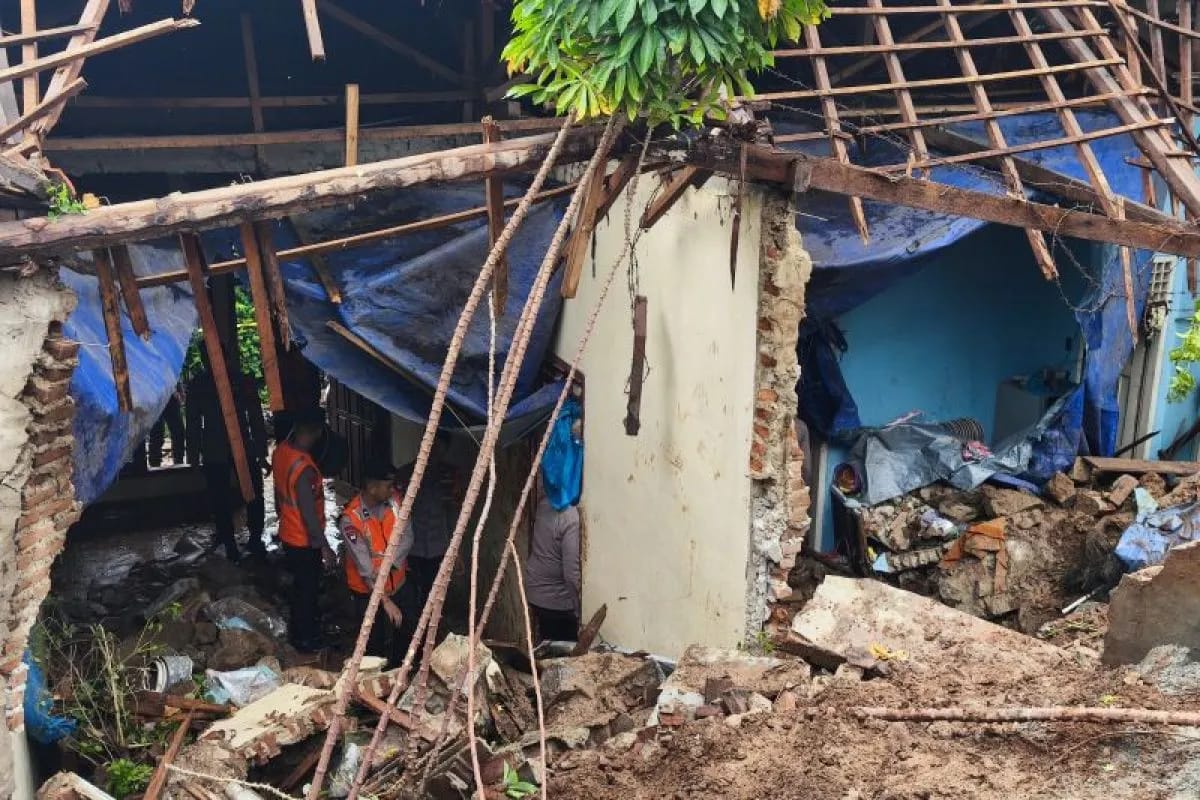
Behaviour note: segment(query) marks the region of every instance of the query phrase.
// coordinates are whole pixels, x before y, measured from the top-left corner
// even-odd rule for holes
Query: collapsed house
[[[492,411],[488,363],[520,365],[499,436],[499,472],[478,561],[485,582],[500,569],[541,432],[566,390],[582,422],[583,617],[603,610],[603,639],[626,650],[678,656],[693,645],[730,649],[751,641],[804,657],[813,668],[876,675],[905,656],[935,664],[931,650],[873,641],[871,624],[850,644],[829,640],[821,609],[847,613],[861,590],[826,571],[879,578],[1029,634],[1043,633],[1073,599],[1101,597],[1119,578],[1118,539],[1142,517],[1141,494],[1190,502],[1165,485],[1191,475],[1196,404],[1167,405],[1167,351],[1192,314],[1200,189],[1193,167],[1192,7],[1165,21],[1157,10],[1058,0],[1031,4],[845,5],[778,56],[744,106],[758,121],[653,143],[641,161],[636,137],[618,138],[592,181],[578,169],[603,145],[599,128],[580,125],[564,135],[555,173],[497,262],[495,336],[482,314],[468,326],[441,422],[460,461],[473,463]],[[3,163],[13,209],[0,227],[9,338],[4,438],[9,468],[5,695],[18,791],[31,792],[21,743],[28,637],[44,598],[63,592],[49,577],[70,528],[103,532],[106,509],[137,503],[174,508],[199,485],[187,469],[130,476],[127,465],[172,395],[198,327],[209,355],[237,359],[235,297],[247,293],[256,313],[270,409],[287,410],[289,386],[275,362],[297,357],[331,381],[326,409],[349,446],[339,480],[355,486],[368,459],[415,460],[462,307],[519,198],[552,149],[560,122],[505,100],[494,63],[505,25],[489,3],[465,27],[447,7],[384,11],[321,2],[312,14],[262,18],[252,9],[198,7],[181,21],[156,21],[162,9],[92,0],[79,12],[44,1],[23,34],[53,25],[62,50],[8,71],[9,82],[53,70],[51,82],[1,96],[13,143]],[[639,655],[628,700],[561,735],[577,743],[749,711],[749,697],[655,677]],[[319,734],[343,715],[329,687],[292,673],[265,711],[250,701],[210,733],[248,763]],[[543,259],[580,184],[579,214],[525,338],[517,318],[538,289]],[[509,576],[487,633],[494,641],[523,642],[522,601]],[[156,599],[191,568],[172,560],[151,591],[100,604],[109,618]],[[396,718],[384,685],[351,692],[383,720]],[[69,176],[87,208],[63,209],[45,193]],[[303,709],[285,733],[260,726],[280,701]],[[491,671],[486,695],[514,698],[521,676]],[[257,650],[213,662],[229,668],[280,655],[259,641]],[[787,708],[802,678],[755,692]],[[872,605],[902,607],[909,597],[870,587]],[[509,730],[511,746],[534,730],[525,707]],[[252,637],[203,630],[219,648]],[[235,492],[253,495],[245,453]],[[217,760],[203,749],[183,756],[194,768]],[[1001,635],[952,616],[972,637]],[[452,692],[461,658],[437,677]],[[422,47],[400,31],[427,28]],[[1039,649],[1038,670],[1062,657]],[[379,70],[384,55],[405,68]]]

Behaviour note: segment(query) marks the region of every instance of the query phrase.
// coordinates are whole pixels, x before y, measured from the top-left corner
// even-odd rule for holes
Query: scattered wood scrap
[[[1200,462],[1166,461],[1153,461],[1137,459],[1085,456],[1077,459],[1071,477],[1080,482],[1087,482],[1099,474],[1112,473],[1138,475],[1153,473],[1165,476],[1187,476],[1200,473]]]

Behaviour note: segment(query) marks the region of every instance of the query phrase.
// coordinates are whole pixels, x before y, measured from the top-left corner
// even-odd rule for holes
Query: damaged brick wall
[[[790,195],[772,190],[764,199],[760,253],[757,355],[753,430],[748,470],[752,480],[751,519],[751,552],[749,562],[746,632],[753,639],[772,616],[772,604],[791,595],[787,579],[808,530],[808,492],[802,476],[803,456],[796,434],[798,363],[797,353],[798,329],[804,314],[805,288],[811,273],[811,259],[803,248],[796,226]]]
[[[67,529],[78,519],[81,508],[73,496],[72,465],[74,404],[67,392],[78,360],[79,344],[62,337],[62,322],[74,306],[74,296],[46,270],[25,279],[12,275],[0,276],[0,423],[0,579],[0,678],[3,682],[5,718],[9,732],[23,731],[23,702],[26,672],[22,659],[37,614],[50,589],[50,567],[56,555],[62,550]],[[0,796],[10,796],[14,790],[13,748],[5,743],[0,744]]]

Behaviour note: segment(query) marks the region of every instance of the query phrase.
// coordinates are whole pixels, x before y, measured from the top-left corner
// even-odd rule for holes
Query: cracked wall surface
[[[753,639],[773,617],[774,605],[792,594],[787,580],[808,530],[808,493],[802,476],[803,458],[796,431],[798,402],[796,387],[800,372],[797,354],[798,327],[804,315],[805,290],[812,270],[811,260],[801,243],[789,194],[768,190],[762,210],[753,431],[749,457],[749,474],[752,481],[751,504],[750,556],[747,569],[746,638]]]
[[[75,296],[58,282],[55,274],[44,270],[30,277],[0,274],[0,560],[0,674],[10,746],[0,746],[0,796],[19,795],[28,776],[24,757],[23,702],[26,672],[22,659],[38,611],[50,588],[50,566],[64,544],[67,529],[78,519],[80,507],[74,497],[72,466],[74,404],[68,394],[80,344],[62,336],[62,322],[74,307]]]

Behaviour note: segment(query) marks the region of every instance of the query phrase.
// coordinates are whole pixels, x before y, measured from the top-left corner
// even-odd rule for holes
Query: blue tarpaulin
[[[424,423],[454,327],[490,245],[484,218],[477,219],[324,256],[344,299],[340,305],[332,304],[307,261],[291,261],[281,264],[293,336],[303,344],[303,356],[340,382],[401,417]],[[79,304],[66,323],[66,334],[84,344],[71,390],[79,409],[75,424],[75,480],[77,496],[86,503],[96,499],[110,485],[161,412],[177,382],[196,318],[192,297],[185,284],[142,291],[153,334],[147,342],[135,336],[126,317],[122,319],[135,410],[127,415],[118,411],[96,278],[64,270],[63,279],[79,296]],[[447,186],[409,189],[361,202],[352,210],[344,207],[308,215],[313,234],[321,240],[478,207],[483,199],[478,187]],[[536,205],[508,247],[509,288],[506,307],[496,322],[496,378],[504,366],[520,312],[566,203],[561,200]],[[558,275],[549,284],[518,379],[503,435],[508,442],[544,420],[561,390],[561,382],[542,383],[539,374],[561,305]],[[448,396],[451,409],[441,423],[448,429],[480,426],[486,417],[490,306],[485,298],[470,326]],[[135,272],[140,276],[183,267],[177,247],[132,247]],[[212,263],[242,255],[237,229],[206,232],[202,238],[207,259]],[[395,366],[388,367],[328,327],[332,320],[364,340]],[[282,221],[272,228],[278,250],[300,243],[291,225]]]
[[[115,481],[120,470],[161,413],[177,383],[186,350],[196,325],[196,314],[191,293],[184,284],[143,289],[141,295],[152,332],[147,341],[135,334],[127,315],[122,313],[122,330],[130,376],[133,410],[129,413],[119,412],[98,288],[97,278],[63,269],[60,278],[77,295],[77,305],[64,324],[64,336],[80,342],[79,365],[73,375],[70,392],[77,406],[72,430],[75,438],[73,479],[77,498],[87,504],[96,499]],[[183,268],[183,261],[177,246],[135,245],[129,248],[135,274],[139,277]]]
[[[924,267],[936,254],[989,224],[981,221],[868,201],[864,203],[871,240],[864,244],[851,217],[846,197],[811,190],[798,199],[797,224],[815,267],[806,294],[807,319],[802,326],[799,351],[802,366],[801,413],[810,429],[829,439],[840,439],[861,426],[857,408],[841,375],[838,362],[845,345],[835,324],[838,317]],[[1126,316],[1122,269],[1116,248],[1098,245],[1093,252],[1094,284],[1076,312],[1086,345],[1083,391],[1066,404],[1073,413],[1061,414],[1057,437],[1075,447],[1086,434],[1086,446],[1095,454],[1110,454],[1115,446],[1118,410],[1117,387],[1120,372],[1133,347]],[[1142,182],[1141,170],[1127,162],[1140,154],[1130,136],[1117,136],[1090,142],[1114,193],[1140,199]],[[1064,135],[1054,114],[1030,114],[999,119],[1009,145],[1059,138]],[[1007,193],[997,174],[973,166],[960,164],[933,167],[931,180],[951,186],[994,194]],[[1088,180],[1073,146],[1030,151],[1021,157],[1077,179]],[[902,163],[905,159],[898,145],[872,138],[868,151],[852,153],[854,163],[866,166]],[[1151,253],[1138,251],[1133,257],[1134,287],[1139,316],[1149,287]],[[1107,112],[1082,111],[1077,114],[1085,132],[1117,124]],[[955,132],[986,143],[982,122],[954,126]],[[827,144],[808,141],[785,146],[827,156]],[[1029,196],[1044,203],[1056,200],[1031,191]],[[1031,256],[1025,256],[1029,269],[1036,269]],[[1050,450],[1063,452],[1061,440]],[[792,132],[787,126],[777,126],[777,132]]]

